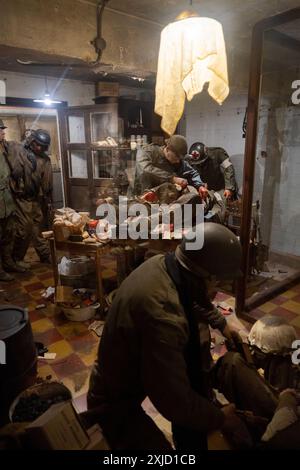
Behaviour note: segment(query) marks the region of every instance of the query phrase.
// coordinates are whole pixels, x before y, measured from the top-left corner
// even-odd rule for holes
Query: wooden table
[[[57,241],[53,237],[48,239],[50,248],[53,271],[54,275],[55,287],[60,284],[60,278],[58,268],[58,264],[57,251],[68,252],[66,253],[90,256],[95,259],[96,271],[96,285],[97,297],[100,304],[100,311],[102,316],[105,312],[106,302],[105,294],[103,284],[101,265],[101,257],[108,254],[115,256],[117,261],[117,269],[118,285],[120,285],[124,278],[129,274],[128,269],[128,261],[130,253],[129,250],[132,249],[144,248],[146,250],[155,250],[158,252],[164,252],[173,251],[180,242],[180,240],[150,240],[132,240],[128,239],[124,240],[112,240],[108,243],[96,243],[88,244],[83,242],[63,241]]]
[[[96,243],[92,244],[87,244],[82,242],[64,241],[58,241],[51,237],[48,241],[50,247],[53,271],[54,275],[55,287],[60,284],[60,278],[58,268],[57,251],[67,252],[71,254],[76,254],[94,257],[96,268],[96,283],[97,297],[100,304],[100,310],[102,316],[104,314],[106,302],[104,292],[101,265],[101,256],[102,256],[110,252],[111,247],[107,244]]]

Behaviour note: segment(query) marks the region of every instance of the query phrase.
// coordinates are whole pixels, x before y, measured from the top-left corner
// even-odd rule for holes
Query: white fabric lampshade
[[[205,83],[209,83],[208,91],[211,97],[220,104],[225,100],[229,93],[226,52],[222,26],[218,21],[208,18],[191,17],[170,24],[163,29],[161,35],[156,86],[155,112],[162,117],[161,126],[164,131],[170,135],[174,133],[184,110],[185,96],[190,101],[196,94],[201,92]]]

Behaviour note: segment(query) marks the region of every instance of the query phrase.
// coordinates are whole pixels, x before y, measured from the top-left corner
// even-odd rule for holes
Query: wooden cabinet
[[[71,107],[59,110],[59,118],[63,176],[65,200],[66,205],[80,211],[90,211],[93,216],[96,210],[96,202],[98,198],[111,195],[126,194],[126,183],[129,189],[133,187],[135,170],[136,150],[131,150],[130,143],[131,135],[147,136],[147,141],[151,142],[153,138],[158,143],[163,143],[164,136],[159,126],[159,121],[153,111],[153,103],[119,98],[101,98],[94,106],[76,107]]]
[[[164,134],[160,127],[160,117],[154,113],[154,102],[150,101],[143,101],[121,98],[119,100],[119,115],[122,119],[124,124],[124,135],[127,139],[132,135],[147,135],[149,143],[153,138],[156,140],[160,137],[163,141]]]

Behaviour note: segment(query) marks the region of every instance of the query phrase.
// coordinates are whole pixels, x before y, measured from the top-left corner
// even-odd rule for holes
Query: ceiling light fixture
[[[61,101],[52,99],[48,89],[47,77],[45,77],[45,91],[44,98],[40,99],[34,99],[33,101],[36,103],[42,103],[46,105],[44,106],[50,106],[54,104],[60,104],[63,102]]]
[[[177,17],[175,22],[168,24],[161,33],[161,37],[159,53],[155,96],[155,112],[162,117],[161,127],[167,134],[172,135],[176,130],[177,125],[183,113],[186,97],[190,102],[194,96],[202,91],[205,83],[209,83],[208,92],[215,101],[220,104],[225,100],[229,93],[226,52],[222,26],[219,22],[211,18],[201,17],[193,10],[186,10]]]

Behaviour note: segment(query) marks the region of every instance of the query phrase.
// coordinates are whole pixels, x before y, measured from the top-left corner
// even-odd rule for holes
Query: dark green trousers
[[[19,198],[16,201],[17,210],[16,211],[16,234],[13,252],[14,258],[19,261],[23,260],[31,242],[41,260],[49,257],[50,253],[47,241],[41,237],[43,219],[43,215],[39,201],[32,201]]]

